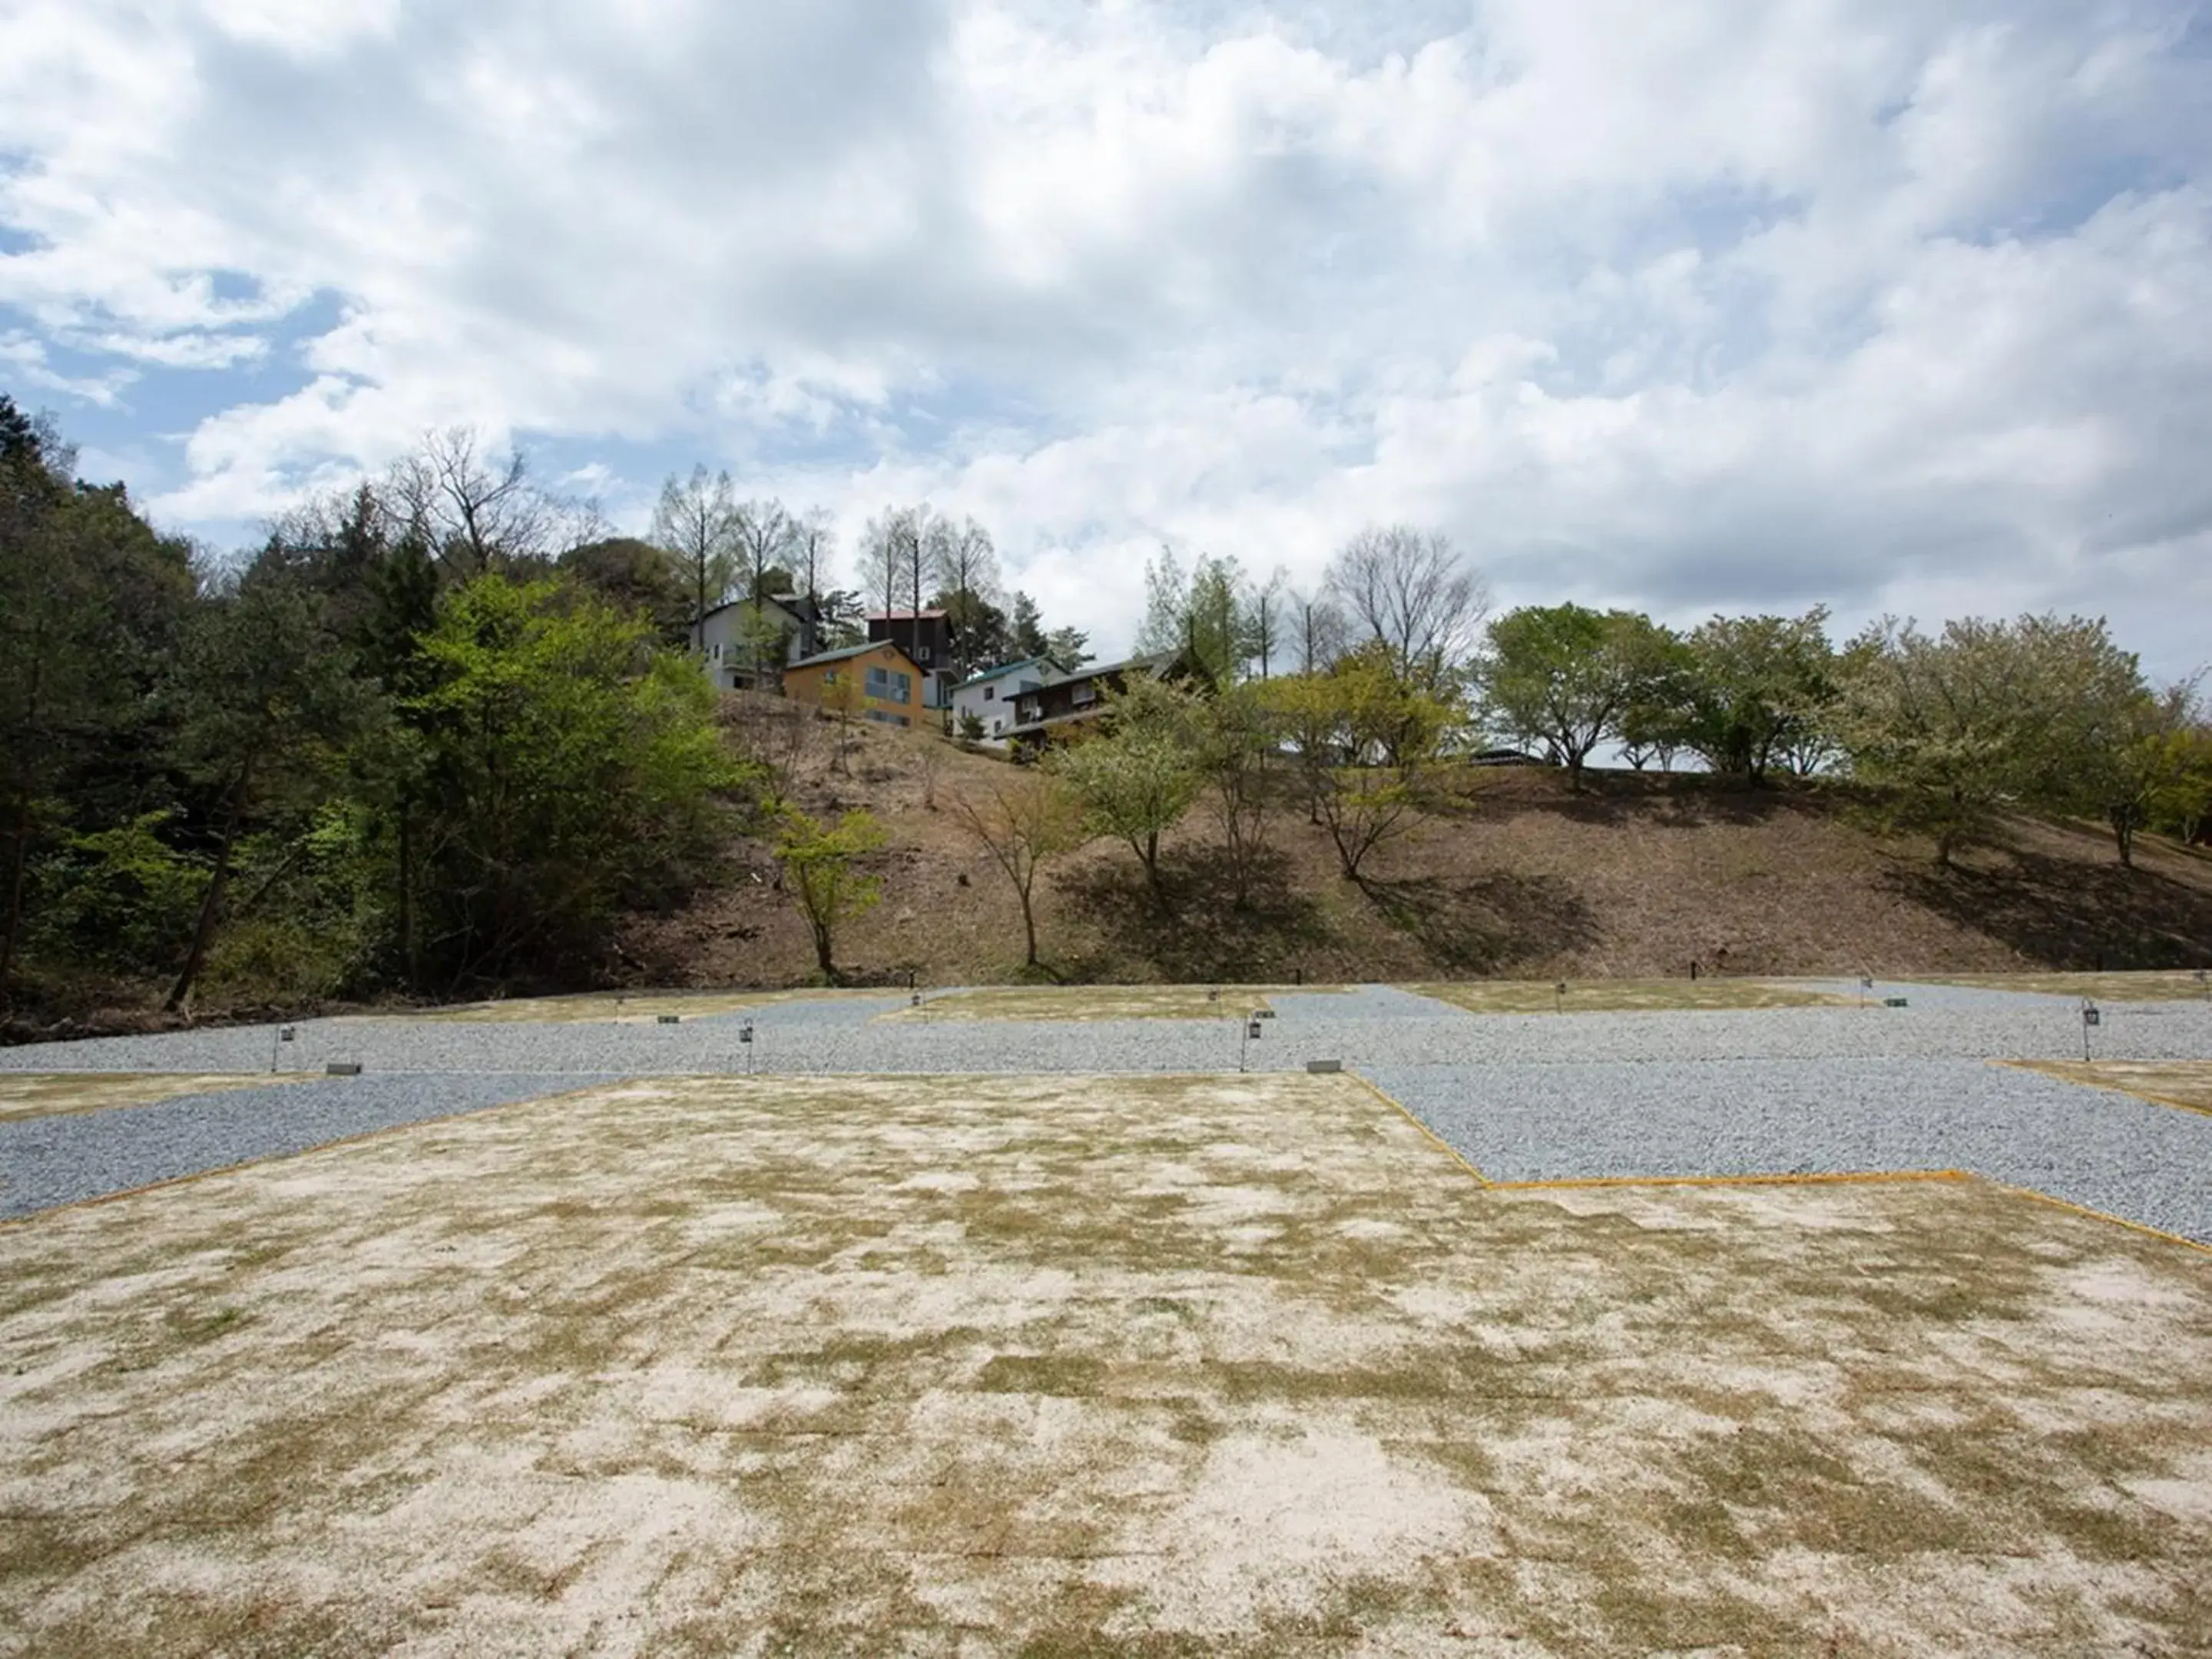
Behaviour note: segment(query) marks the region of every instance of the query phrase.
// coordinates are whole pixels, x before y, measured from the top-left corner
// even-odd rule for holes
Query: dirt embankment
[[[1036,886],[1045,976],[1067,981],[1339,982],[1685,976],[1688,975],[1917,975],[2212,966],[2212,857],[2145,838],[2131,871],[2094,828],[2016,821],[2002,846],[1973,850],[1940,872],[1925,842],[1879,833],[1851,787],[1829,781],[1753,790],[1706,776],[1600,772],[1577,793],[1552,769],[1459,769],[1435,799],[1350,883],[1286,765],[1273,783],[1265,848],[1243,905],[1234,902],[1220,836],[1206,797],[1164,843],[1170,913],[1162,912],[1127,847],[1103,839],[1048,865]],[[830,722],[790,718],[790,704],[732,698],[732,732],[774,753],[801,806],[819,815],[863,806],[878,815],[890,839],[868,866],[882,881],[882,903],[840,934],[836,959],[849,983],[992,984],[1023,978],[1019,904],[1004,874],[964,828],[952,803],[1018,780],[1009,763],[923,733],[854,724],[841,760]],[[468,988],[468,995],[627,988],[792,988],[817,977],[811,939],[763,842],[737,841],[726,881],[671,914],[631,917],[608,958],[570,982]],[[161,985],[117,988],[106,1004],[0,1025],[0,1041],[121,1032],[183,1023],[157,1012]],[[210,998],[196,1012],[202,1024],[360,1011],[355,1007],[228,1007]]]
[[[1104,840],[1048,866],[1037,885],[1041,944],[1051,974],[1071,981],[1396,981],[1499,976],[1550,978],[1704,974],[1826,975],[2195,967],[2212,963],[2212,857],[2145,842],[2133,872],[2119,866],[2110,839],[2089,829],[2019,821],[2002,847],[1968,852],[1949,872],[1936,870],[1927,842],[1881,835],[1849,787],[1827,782],[1752,790],[1705,776],[1598,773],[1579,794],[1550,769],[1462,770],[1406,836],[1377,850],[1358,883],[1345,881],[1325,830],[1312,824],[1287,767],[1269,817],[1267,852],[1245,905],[1233,904],[1218,833],[1204,798],[1164,843],[1171,915],[1152,900],[1128,848]],[[1008,764],[918,733],[860,728],[843,769],[833,769],[825,727],[793,766],[797,797],[811,811],[867,806],[884,821],[890,841],[872,862],[884,899],[839,941],[839,964],[858,981],[988,984],[1018,976],[1023,951],[1019,907],[1006,878],[963,827],[950,803],[1008,781]],[[638,919],[626,932],[618,975],[639,985],[795,984],[814,973],[811,944],[763,846],[744,846],[735,882],[672,916]]]

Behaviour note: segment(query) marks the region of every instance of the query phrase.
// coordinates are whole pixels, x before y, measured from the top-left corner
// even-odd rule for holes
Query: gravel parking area
[[[0,1123],[0,1219],[260,1159],[292,1153],[370,1133],[574,1089],[593,1079],[568,1076],[477,1074],[331,1079],[185,1095],[155,1103]]]
[[[1971,1170],[2191,1237],[2212,1239],[2212,1121],[1984,1062],[2080,1060],[2083,1027],[2072,1001],[1977,988],[1884,985],[1910,1006],[1588,1014],[1474,1014],[1389,987],[1270,996],[1277,1013],[1250,1039],[1242,1019],[935,1021],[902,994],[792,1001],[667,1024],[366,1018],[302,1023],[289,1045],[264,1025],[0,1049],[0,1072],[266,1073],[272,1052],[305,1073],[297,1085],[246,1095],[204,1094],[155,1106],[0,1127],[0,1216],[299,1149],[349,1135],[622,1076],[1190,1074],[1296,1070],[1326,1058],[1375,1079],[1494,1179],[1509,1180],[1954,1168]],[[2091,1042],[2099,1060],[2212,1060],[2212,1007],[2198,1002],[2108,1006]],[[313,1074],[331,1060],[362,1064],[363,1078],[325,1080]]]
[[[1609,1178],[1961,1170],[2212,1244],[2212,1118],[1981,1061],[1877,1060],[1768,1061],[1379,1068],[1366,1073],[1491,1180],[1509,1182]]]
[[[1244,1044],[1238,1019],[1008,1021],[874,1018],[908,1006],[903,999],[788,1005],[750,1012],[659,1024],[453,1022],[391,1018],[304,1022],[282,1054],[285,1066],[319,1072],[332,1060],[362,1063],[368,1072],[717,1074],[747,1069],[808,1074],[1114,1073],[1193,1073],[1236,1070]],[[1573,1064],[1609,1061],[1826,1059],[2081,1059],[2082,1026],[2071,1003],[1966,991],[1957,1004],[1711,1012],[1475,1016],[1407,993],[1368,987],[1354,994],[1273,996],[1278,1013],[1244,1054],[1252,1070],[1302,1069],[1310,1058],[1338,1057],[1348,1066]],[[0,1049],[0,1069],[266,1073],[270,1066],[272,1028],[247,1026]],[[2099,1060],[2212,1059],[2212,1005],[2142,1004],[2107,1008],[2093,1042]],[[738,1041],[750,1022],[756,1042]]]

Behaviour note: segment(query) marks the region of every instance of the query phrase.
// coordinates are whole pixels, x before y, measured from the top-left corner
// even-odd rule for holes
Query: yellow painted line
[[[2205,1116],[2212,1116],[2212,1109],[2132,1087],[2124,1082],[2079,1077],[2046,1069],[2043,1063],[2021,1060],[1998,1060],[1987,1062],[1994,1066],[2021,1070],[2054,1081],[2123,1095],[2138,1100]]]
[[[2188,1237],[2074,1203],[2037,1190],[1983,1178],[1992,1188],[2061,1209],[2082,1217],[2114,1224],[2171,1243],[2177,1243],[2194,1251],[2212,1256],[2212,1246]]]
[[[1398,1112],[1424,1137],[1443,1151],[1486,1189],[1495,1185],[1460,1152],[1441,1138],[1406,1106],[1360,1073],[1349,1070],[1340,1073]]]
[[[1493,1182],[1486,1183],[1497,1191],[1535,1191],[1636,1187],[1672,1186],[1729,1187],[1894,1183],[1937,1182],[1955,1182],[1972,1179],[1967,1172],[1954,1170],[1926,1170],[1763,1174],[1744,1175],[1596,1177],[1520,1182]]]
[[[388,1127],[285,1152],[270,1154],[48,1207],[26,1215],[0,1219],[0,1231],[44,1220],[61,1212],[85,1209],[160,1191],[212,1177],[230,1175],[317,1153],[356,1146],[388,1137],[487,1115],[491,1113],[589,1096],[618,1085],[603,1083],[559,1093],[495,1103],[468,1110]]]
[[[1342,1074],[1402,1115],[1426,1139],[1443,1151],[1488,1192],[1537,1192],[1652,1187],[1735,1187],[1896,1184],[1916,1182],[1982,1182],[1998,1190],[2033,1200],[2095,1220],[2106,1222],[2209,1255],[2212,1245],[2082,1206],[2029,1188],[2017,1187],[1958,1170],[1718,1176],[1596,1177],[1528,1182],[1497,1182],[1486,1176],[1460,1152],[1443,1140],[1406,1106],[1361,1074],[1348,1071]]]

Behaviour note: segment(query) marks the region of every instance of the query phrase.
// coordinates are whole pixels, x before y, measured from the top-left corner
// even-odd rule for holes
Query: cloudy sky
[[[2212,651],[2212,10],[2179,0],[1479,0],[1243,5],[1224,0],[0,0],[0,388],[58,416],[91,476],[123,477],[164,526],[231,545],[301,491],[378,465],[432,426],[473,422],[638,529],[666,471],[726,465],[744,492],[830,506],[849,535],[872,510],[923,496],[991,526],[1012,576],[1111,649],[1134,625],[1145,554],[1164,540],[1310,580],[1349,531],[1392,519],[1447,530],[1510,604],[1571,597],[1691,621],[1715,609],[1833,607],[1841,620],[2052,608],[2105,613],[2155,672],[2185,672]]]

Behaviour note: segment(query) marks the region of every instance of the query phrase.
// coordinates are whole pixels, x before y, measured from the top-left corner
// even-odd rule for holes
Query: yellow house
[[[893,641],[879,641],[813,655],[787,665],[782,675],[785,695],[791,699],[849,713],[884,724],[910,726],[922,710],[922,678],[920,670]]]

